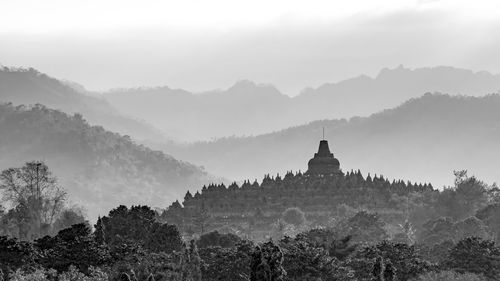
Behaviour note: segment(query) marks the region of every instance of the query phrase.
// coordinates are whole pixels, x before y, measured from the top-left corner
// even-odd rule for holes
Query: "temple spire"
[[[308,169],[307,174],[341,174],[340,168],[340,164],[338,160],[334,156],[331,152],[329,148],[328,141],[326,140],[321,140],[319,145],[318,152],[314,154],[314,156],[308,163]]]
[[[323,131],[322,140],[325,140],[324,131],[324,125],[323,127]]]

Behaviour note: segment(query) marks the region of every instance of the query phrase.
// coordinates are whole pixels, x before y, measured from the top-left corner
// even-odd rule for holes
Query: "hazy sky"
[[[53,76],[78,82],[92,90],[103,90],[116,87],[151,86],[165,85],[195,91],[229,87],[237,80],[244,79],[273,84],[287,94],[294,95],[307,86],[314,87],[364,73],[373,76],[383,67],[395,67],[400,64],[410,67],[448,65],[500,73],[500,1],[418,1],[396,0],[377,1],[369,0],[329,1],[257,0],[247,1],[225,0],[176,1],[84,0],[0,0],[0,65],[34,67]]]

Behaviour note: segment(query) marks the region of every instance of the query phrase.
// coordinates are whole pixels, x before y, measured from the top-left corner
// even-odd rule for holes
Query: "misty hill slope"
[[[107,131],[100,126],[91,126],[79,115],[70,116],[57,110],[52,110],[40,105],[29,107],[19,106],[15,107],[9,104],[1,104],[0,109],[0,169],[19,166],[30,160],[44,160],[60,180],[61,185],[68,190],[71,200],[84,205],[92,217],[106,212],[120,204],[146,204],[165,208],[173,199],[182,198],[188,188],[196,188],[214,179],[200,168],[186,162],[179,161],[168,155],[136,144],[128,137]]]
[[[393,109],[362,118],[316,121],[306,125],[294,127],[277,132],[253,137],[226,138],[210,142],[200,142],[184,146],[172,144],[162,146],[165,151],[177,157],[203,165],[211,172],[235,179],[260,178],[266,173],[283,173],[288,170],[306,170],[308,161],[316,151],[322,132],[322,127],[325,126],[325,137],[330,143],[331,150],[340,161],[343,170],[358,169],[367,172],[382,174],[391,178],[402,178],[419,182],[431,182],[437,187],[453,182],[452,170],[467,169],[472,173],[489,182],[500,181],[498,170],[500,166],[500,95],[490,95],[483,97],[466,97],[437,94],[427,94],[419,98],[413,99]]]
[[[295,99],[303,108],[316,109],[316,115],[310,115],[315,120],[325,118],[325,113],[330,112],[336,115],[335,118],[346,118],[354,116],[365,116],[384,109],[397,106],[411,98],[415,98],[426,92],[438,92],[456,95],[481,96],[493,93],[498,93],[500,89],[500,75],[494,75],[486,71],[476,72],[469,70],[443,66],[435,67],[411,69],[400,66],[394,69],[383,68],[376,77],[361,76],[336,83],[327,83],[315,89],[307,89]]]
[[[48,76],[33,69],[13,69],[0,67],[0,102],[11,102],[16,105],[41,103],[49,107],[61,110],[70,114],[77,113],[81,113],[88,119],[91,124],[102,125],[116,132],[133,136],[138,139],[153,139],[158,140],[163,139],[163,136],[153,128],[145,123],[122,115],[106,101],[104,99],[91,96],[85,93],[86,90],[76,83],[67,82],[63,82]]]
[[[278,106],[283,107],[291,100],[288,96],[281,94],[277,89],[270,85],[258,85],[252,82],[244,80],[223,91],[214,91],[201,94],[195,94],[179,89],[171,89],[167,87],[130,89],[115,90],[104,95],[107,100],[121,111],[144,120],[180,139],[188,140],[207,139],[221,136],[238,135],[245,135],[287,127],[289,123],[286,119],[288,115],[275,114],[281,110],[274,107]],[[255,128],[258,123],[259,129]]]
[[[323,119],[349,118],[355,116],[367,116],[384,109],[394,107],[411,98],[416,98],[426,92],[441,92],[456,95],[482,96],[487,94],[496,93],[500,90],[500,75],[493,75],[487,72],[479,72],[449,67],[418,68],[413,70],[402,67],[392,69],[384,69],[375,77],[362,76],[330,84],[325,84],[315,89],[306,89],[298,96],[291,98],[282,94],[271,85],[260,85],[247,81],[240,81],[227,90],[195,94],[182,90],[174,90],[167,87],[148,89],[117,90],[103,95],[107,100],[123,112],[142,119],[182,140],[208,140],[216,137],[263,134],[289,127]]]

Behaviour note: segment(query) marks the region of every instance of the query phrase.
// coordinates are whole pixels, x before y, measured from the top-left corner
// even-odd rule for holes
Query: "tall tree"
[[[112,246],[115,245],[119,245],[125,243],[135,243],[141,245],[145,243],[146,239],[155,223],[155,219],[156,213],[147,206],[133,206],[129,209],[128,207],[122,205],[110,211],[108,215],[101,218],[101,221],[104,227],[106,243]]]
[[[460,171],[454,171],[455,179],[455,183],[454,187],[445,189],[439,194],[436,206],[439,213],[443,216],[450,217],[456,220],[463,219],[474,214],[475,211],[487,205],[490,188],[483,182],[472,176],[468,176],[466,169]]]
[[[25,238],[32,239],[47,234],[50,227],[61,211],[64,205],[66,197],[66,192],[58,185],[56,177],[54,177],[46,164],[41,161],[32,161],[19,168],[10,168],[5,170],[0,173],[0,188],[3,192],[2,199],[15,206],[23,204],[27,207],[30,212],[30,222],[33,228],[33,232],[30,237]]]
[[[179,263],[180,275],[180,281],[201,281],[201,264],[202,262],[197,249],[195,241],[191,239],[189,247],[183,244],[183,249]]]
[[[201,264],[202,262],[198,252],[198,250],[194,239],[190,241],[189,249],[189,253],[191,266],[192,276],[192,281],[200,281],[202,280],[201,271]]]
[[[286,273],[286,272],[282,265],[283,263],[284,257],[283,253],[278,245],[271,241],[269,241],[256,247],[252,254],[252,258],[250,267],[251,269],[250,281],[259,281],[263,280],[268,281],[282,281]]]
[[[104,245],[106,240],[105,236],[105,232],[104,225],[103,225],[101,217],[99,216],[97,221],[95,225],[94,226],[94,239],[98,245]]]

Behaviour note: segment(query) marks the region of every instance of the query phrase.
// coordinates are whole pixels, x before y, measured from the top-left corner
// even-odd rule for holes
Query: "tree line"
[[[4,203],[11,208],[2,214],[2,222],[7,216],[19,224],[17,228],[7,228],[2,224],[0,240],[0,279],[19,281],[23,280],[94,281],[115,280],[128,281],[159,280],[192,281],[211,280],[243,281],[278,280],[289,281],[382,280],[386,281],[475,280],[498,280],[500,276],[500,249],[497,244],[500,207],[491,188],[486,193],[478,192],[481,182],[463,172],[457,172],[456,188],[442,193],[455,199],[460,204],[469,204],[475,215],[469,217],[464,211],[452,217],[441,217],[427,220],[418,231],[409,220],[401,226],[397,236],[390,231],[394,226],[389,225],[376,213],[364,210],[346,211],[343,217],[335,218],[330,225],[301,227],[307,222],[300,208],[290,208],[283,213],[282,222],[297,227],[298,231],[291,232],[282,227],[270,240],[253,241],[226,230],[203,232],[187,239],[175,224],[163,221],[160,214],[147,206],[118,206],[99,218],[92,227],[86,220],[72,220],[65,212],[72,209],[65,206],[66,194],[43,162],[29,162],[23,167],[4,170],[1,175],[1,186]],[[29,211],[26,216],[12,217],[11,211],[24,208]],[[471,201],[460,199],[465,193],[476,199]],[[30,225],[26,230],[22,224]]]

